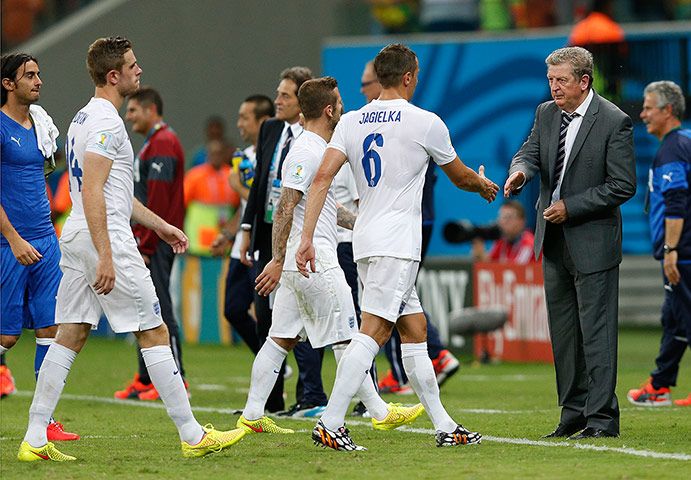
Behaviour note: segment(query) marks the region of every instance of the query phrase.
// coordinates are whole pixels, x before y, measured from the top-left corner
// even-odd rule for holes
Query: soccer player
[[[461,162],[452,146],[448,129],[438,116],[410,104],[417,82],[419,68],[416,54],[403,44],[392,44],[382,49],[373,63],[383,90],[379,98],[357,111],[346,114],[338,125],[310,189],[307,201],[302,238],[297,255],[298,269],[306,276],[315,271],[314,231],[332,179],[347,159],[352,168],[360,196],[359,213],[353,234],[353,248],[360,278],[364,286],[361,304],[363,329],[352,340],[338,366],[335,384],[325,412],[313,430],[312,437],[315,443],[330,446],[353,442],[344,426],[345,414],[352,397],[360,387],[373,359],[396,325],[401,335],[403,364],[412,385],[435,427],[437,446],[480,443],[481,435],[467,430],[453,420],[442,406],[432,363],[427,352],[425,327],[426,321],[414,286],[421,251],[421,198],[425,174],[430,156],[458,188],[479,194],[488,201],[494,200],[499,187],[486,178],[482,166],[477,174]]]
[[[305,121],[304,130],[296,140],[278,173],[281,184],[281,194],[272,228],[272,258],[258,277],[256,288],[260,295],[269,295],[281,280],[275,299],[272,325],[267,339],[257,355],[252,369],[250,390],[245,408],[236,425],[248,432],[281,433],[293,433],[292,430],[279,427],[263,413],[266,401],[279,374],[280,368],[289,351],[293,349],[300,339],[307,337],[316,349],[332,343],[337,362],[341,359],[347,343],[357,331],[354,307],[349,287],[339,266],[336,249],[338,239],[336,225],[352,228],[356,216],[336,203],[333,190],[329,191],[324,209],[316,223],[315,246],[317,253],[316,273],[309,278],[304,278],[298,271],[295,258],[303,221],[305,201],[304,197],[319,166],[325,149],[342,114],[343,106],[335,79],[330,76],[306,81],[298,90],[298,98]],[[377,394],[372,380],[362,378],[356,391],[371,413],[374,429],[389,430],[414,421],[424,410],[421,404],[408,408],[386,403]],[[343,442],[333,445],[336,449],[354,450],[355,444]]]
[[[135,196],[143,205],[172,225],[182,229],[185,214],[183,185],[185,160],[181,144],[176,134],[163,119],[163,104],[160,94],[152,87],[143,87],[128,98],[126,119],[132,124],[133,130],[146,138],[145,143],[136,157],[134,166]],[[170,278],[175,256],[171,246],[160,239],[153,230],[138,224],[132,227],[138,248],[150,272],[160,304],[162,318],[168,330],[171,348],[181,376],[187,388],[185,373],[182,361],[182,347],[178,324],[174,313],[170,291]],[[115,398],[125,399],[156,400],[159,395],[151,380],[139,349],[137,348],[139,371],[125,389],[115,392]]]
[[[44,163],[52,157],[57,148],[56,140],[59,133],[49,115],[37,104],[42,84],[37,60],[24,52],[2,56],[1,153],[0,212],[0,261],[1,301],[0,354],[4,355],[18,340],[23,328],[33,329],[36,337],[35,370],[37,376],[50,345],[54,342],[57,329],[55,325],[55,297],[62,274],[59,267],[60,253],[57,236],[51,222],[44,172]],[[48,438],[53,441],[80,439],[77,434],[65,432],[61,424],[50,418],[47,428]],[[4,363],[1,368],[3,396],[14,392],[15,388],[11,374]]]
[[[150,376],[180,435],[183,457],[202,456],[231,446],[245,434],[241,429],[225,432],[202,426],[194,418],[185,388],[168,343],[168,331],[161,318],[160,307],[150,275],[136,246],[130,223],[130,219],[153,230],[178,253],[184,253],[190,242],[182,231],[164,221],[134,198],[133,150],[122,119],[117,114],[125,98],[138,90],[141,71],[129,41],[121,36],[97,39],[88,49],[87,66],[96,87],[94,97],[73,117],[66,139],[66,148],[70,188],[73,207],[64,227],[61,239],[63,277],[58,290],[56,307],[57,339],[51,346],[41,368],[30,412],[28,429],[17,455],[21,461],[52,460],[65,462],[76,458],[58,451],[46,438],[46,426],[59,399],[72,363],[83,346],[91,329],[105,312],[112,329],[117,333],[132,332],[136,337]]]

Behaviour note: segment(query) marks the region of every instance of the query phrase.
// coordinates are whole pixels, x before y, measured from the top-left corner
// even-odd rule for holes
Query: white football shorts
[[[381,257],[367,257],[357,261],[358,276],[363,285],[363,290],[360,305],[362,311],[372,314],[394,323],[401,316],[423,312],[422,307],[415,288],[415,283],[419,265],[418,261],[383,256]]]
[[[299,336],[303,341],[307,337],[314,348],[350,340],[359,331],[350,288],[347,283],[343,271],[339,268],[332,268],[322,272],[310,273],[310,277],[306,278],[297,271],[283,271],[277,291],[272,314],[272,325],[268,335],[276,338],[295,338]]]
[[[121,333],[148,330],[158,327],[162,322],[159,303],[150,274],[137,248],[133,235],[117,231],[109,231],[115,275],[115,284],[113,290],[106,295],[97,295],[92,285],[95,281],[98,254],[88,231],[78,231],[60,239],[62,254],[60,265],[64,275],[58,288],[55,323],[91,323],[95,329],[104,312],[112,329],[115,333]]]

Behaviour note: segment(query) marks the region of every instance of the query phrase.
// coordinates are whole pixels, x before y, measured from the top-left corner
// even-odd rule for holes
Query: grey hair
[[[678,85],[671,81],[662,80],[650,83],[644,88],[644,96],[655,93],[655,97],[656,105],[659,109],[663,109],[667,105],[672,105],[672,114],[678,119],[682,120],[685,110],[685,99],[682,90]]]
[[[589,76],[589,83],[588,87],[591,88],[593,81],[593,56],[589,51],[581,47],[566,47],[553,51],[545,60],[546,66],[556,66],[567,62],[571,64],[572,68],[572,72],[576,79],[580,80],[584,74]]]

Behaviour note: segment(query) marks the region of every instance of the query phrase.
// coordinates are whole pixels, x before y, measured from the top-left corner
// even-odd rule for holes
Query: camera
[[[459,220],[454,222],[450,222],[446,224],[443,230],[443,234],[446,241],[450,243],[462,243],[471,241],[476,238],[479,238],[486,241],[499,239],[501,236],[501,231],[499,227],[496,223],[485,225],[474,225],[466,220]]]

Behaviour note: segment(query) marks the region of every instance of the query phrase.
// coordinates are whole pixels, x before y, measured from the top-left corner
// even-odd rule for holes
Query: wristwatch
[[[677,247],[670,247],[669,245],[665,244],[663,246],[663,250],[665,254],[677,251]]]

